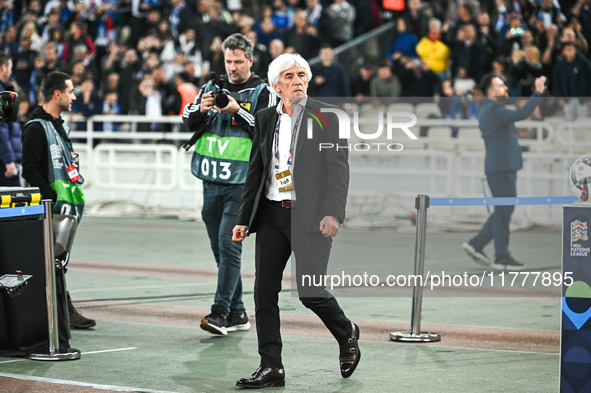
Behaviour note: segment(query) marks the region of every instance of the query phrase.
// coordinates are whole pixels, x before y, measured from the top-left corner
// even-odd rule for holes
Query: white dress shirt
[[[283,112],[283,100],[280,101],[277,107],[277,111],[279,115],[279,132],[278,134],[279,140],[277,145],[275,138],[275,131],[273,131],[274,135],[272,147],[271,166],[267,180],[267,189],[266,198],[273,201],[292,200],[296,200],[296,195],[294,187],[290,191],[279,192],[280,185],[275,175],[289,169],[292,174],[292,185],[293,183],[293,165],[295,161],[295,156],[297,136],[301,127],[301,123],[303,112],[307,102],[307,97],[296,104],[291,117],[287,114]],[[294,140],[292,163],[288,166],[288,160],[292,139]],[[278,145],[279,154],[278,168],[275,167],[275,146]],[[295,138],[291,137],[295,131]],[[297,129],[293,128],[297,125]]]

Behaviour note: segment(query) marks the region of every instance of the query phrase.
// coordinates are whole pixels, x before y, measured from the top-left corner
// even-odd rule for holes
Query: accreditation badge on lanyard
[[[292,189],[293,188],[291,171],[289,169],[287,170],[282,172],[276,173],[276,175],[275,176],[279,184],[279,192],[286,192]]]
[[[280,121],[276,124],[274,139],[274,151],[275,149],[274,164],[276,173],[275,176],[278,183],[278,188],[280,193],[289,191],[293,189],[293,183],[291,169],[293,158],[293,150],[298,127],[303,114],[303,111],[302,111],[295,125],[292,129],[290,148],[287,160],[288,169],[284,171],[279,172],[279,161],[280,157],[279,152],[279,137]]]

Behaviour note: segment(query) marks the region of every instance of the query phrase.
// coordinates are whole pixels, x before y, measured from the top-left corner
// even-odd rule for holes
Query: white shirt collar
[[[294,115],[305,108],[307,104],[308,97],[307,96],[297,103],[297,104],[293,111]],[[281,116],[281,115],[285,114],[283,111],[283,99],[281,99],[278,104],[276,109],[278,114]]]

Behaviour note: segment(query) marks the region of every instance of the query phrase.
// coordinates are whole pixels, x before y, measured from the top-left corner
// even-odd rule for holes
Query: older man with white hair
[[[248,172],[236,227],[233,231],[233,240],[241,241],[251,233],[257,232],[255,259],[256,270],[254,294],[260,366],[251,377],[238,380],[237,386],[245,388],[259,388],[285,385],[285,374],[281,356],[282,348],[278,300],[283,272],[290,255],[294,252],[298,294],[303,304],[317,314],[340,345],[339,361],[342,376],[347,379],[354,371],[359,361],[359,328],[347,318],[336,300],[316,278],[325,277],[333,237],[337,235],[344,216],[349,180],[348,149],[320,149],[319,146],[344,146],[348,141],[339,138],[339,125],[335,113],[321,112],[325,123],[310,121],[327,105],[307,97],[308,84],[312,76],[308,63],[298,54],[282,54],[270,64],[268,74],[269,83],[281,99],[277,106],[262,110],[255,115],[255,131]],[[315,277],[306,282],[303,277]]]

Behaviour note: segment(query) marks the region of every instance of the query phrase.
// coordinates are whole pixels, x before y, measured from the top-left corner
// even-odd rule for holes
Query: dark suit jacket
[[[522,153],[519,145],[514,122],[525,119],[534,111],[536,107],[541,101],[541,97],[534,93],[525,105],[519,109],[513,110],[506,108],[504,104],[488,99],[484,100],[478,116],[479,124],[485,143],[486,150],[485,161],[485,173],[504,171],[516,171],[522,168]]]
[[[294,164],[292,168],[293,182],[298,207],[293,211],[299,214],[306,229],[310,232],[319,232],[319,223],[326,216],[336,216],[341,222],[345,217],[345,208],[349,182],[348,150],[345,148],[337,150],[336,146],[348,147],[348,140],[339,139],[338,117],[332,113],[322,113],[328,126],[319,124],[311,115],[313,111],[307,108],[320,112],[322,107],[329,107],[328,105],[308,98],[301,123],[294,155]],[[257,112],[255,116],[255,128],[249,168],[244,188],[237,224],[248,226],[250,234],[257,230],[259,207],[267,192],[266,180],[272,168],[271,164],[274,132],[279,116],[275,106]],[[312,139],[307,139],[308,119],[312,119],[313,132]],[[320,143],[333,144],[332,148],[319,150]]]

